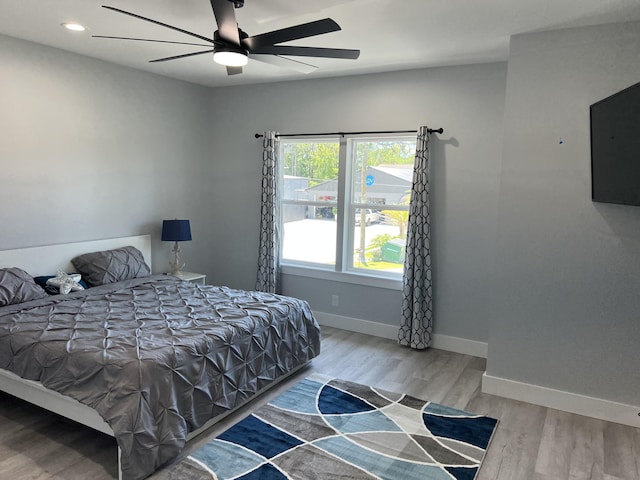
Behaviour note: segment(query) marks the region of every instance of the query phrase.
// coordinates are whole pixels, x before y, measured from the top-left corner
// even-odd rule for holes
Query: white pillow
[[[67,294],[71,291],[78,291],[85,289],[78,283],[81,279],[81,274],[72,274],[70,275],[64,272],[59,271],[56,277],[47,280],[47,284],[58,288],[60,294]]]

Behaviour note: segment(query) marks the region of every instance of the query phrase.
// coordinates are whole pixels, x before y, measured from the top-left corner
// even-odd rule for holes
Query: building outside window
[[[403,271],[404,254],[415,150],[415,136],[392,136],[291,139],[281,138],[281,161],[283,165],[283,189],[281,215],[283,236],[281,257],[283,265],[288,265],[386,278],[400,278]]]

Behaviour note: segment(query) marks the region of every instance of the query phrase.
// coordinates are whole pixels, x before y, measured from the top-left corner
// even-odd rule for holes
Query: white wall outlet
[[[334,294],[334,295],[331,296],[331,304],[334,308],[335,307],[339,306],[339,296]]]

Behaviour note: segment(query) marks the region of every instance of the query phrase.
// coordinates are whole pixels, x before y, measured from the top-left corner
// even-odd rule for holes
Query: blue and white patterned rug
[[[334,479],[435,480],[473,480],[476,476],[496,426],[497,420],[414,398],[319,375],[312,375],[212,440],[181,462],[160,473],[160,478],[235,480]]]

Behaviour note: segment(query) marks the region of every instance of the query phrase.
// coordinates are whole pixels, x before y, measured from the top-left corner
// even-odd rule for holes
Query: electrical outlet
[[[334,307],[338,307],[339,305],[339,296],[334,294],[334,295],[331,296],[331,305]]]

